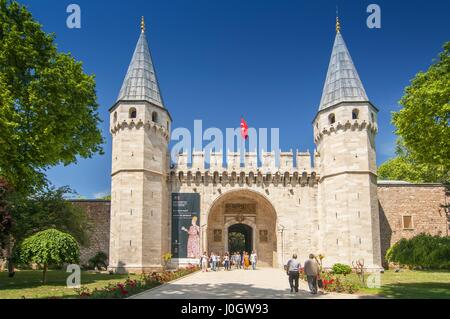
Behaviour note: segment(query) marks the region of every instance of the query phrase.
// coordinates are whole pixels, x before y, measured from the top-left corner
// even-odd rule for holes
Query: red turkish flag
[[[243,139],[247,140],[249,138],[248,131],[248,126],[246,122],[242,117],[241,119],[241,125],[240,123],[241,129],[241,135]]]

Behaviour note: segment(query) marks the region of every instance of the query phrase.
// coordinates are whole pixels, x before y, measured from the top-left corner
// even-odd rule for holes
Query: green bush
[[[391,247],[388,250],[385,257],[388,262],[392,263],[396,263],[402,266],[407,266],[411,268],[432,269],[450,269],[450,237],[433,236],[425,234],[421,234],[409,239],[402,239]]]
[[[332,269],[332,273],[334,274],[347,275],[351,273],[352,272],[352,268],[350,266],[343,264],[337,263],[333,265]]]
[[[100,269],[104,268],[105,269],[107,268],[107,264],[108,258],[107,254],[101,251],[95,255],[95,256],[90,259],[89,260],[89,267],[92,269],[96,269],[94,268]]]

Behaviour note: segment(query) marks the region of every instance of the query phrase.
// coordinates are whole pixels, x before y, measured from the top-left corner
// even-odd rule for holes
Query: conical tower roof
[[[369,101],[364,88],[347,47],[340,31],[340,24],[338,20],[337,25],[337,32],[329,65],[329,66],[320,104],[319,111],[342,102]]]
[[[142,20],[140,36],[130,64],[119,94],[118,101],[147,101],[160,107],[164,107],[163,99],[162,99],[152,59],[145,33],[145,28],[144,21]]]

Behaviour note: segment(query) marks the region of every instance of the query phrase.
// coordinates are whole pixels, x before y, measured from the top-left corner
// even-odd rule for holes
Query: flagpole
[[[242,133],[241,136],[241,155],[240,157],[242,161],[242,155],[244,158],[244,164],[245,162],[245,140],[242,136]]]
[[[245,139],[242,135],[241,133],[241,147],[240,162],[242,159],[242,155],[244,158],[244,164],[245,162]],[[243,120],[245,121],[243,116],[241,113],[241,123],[242,121]],[[241,129],[242,131],[242,128]]]

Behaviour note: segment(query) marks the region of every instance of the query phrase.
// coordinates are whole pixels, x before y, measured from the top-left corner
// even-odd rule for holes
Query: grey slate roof
[[[337,32],[334,44],[329,66],[320,104],[319,111],[342,102],[365,101],[369,101],[363,86],[341,33]]]
[[[118,101],[142,100],[150,102],[160,107],[164,107],[163,101],[160,92],[159,87],[150,52],[144,31],[142,31],[135,50],[125,78],[119,94]]]

